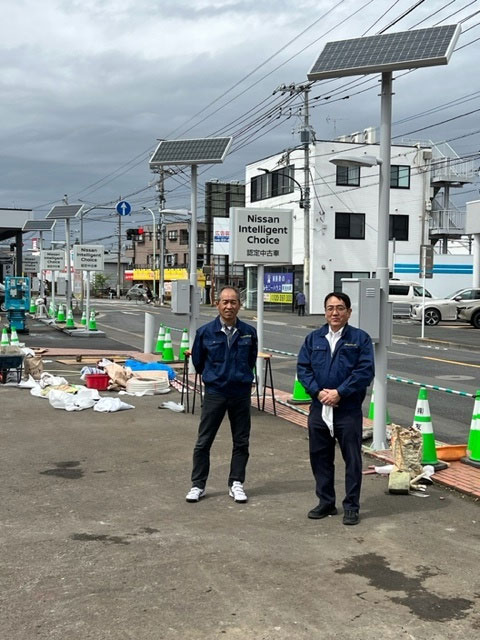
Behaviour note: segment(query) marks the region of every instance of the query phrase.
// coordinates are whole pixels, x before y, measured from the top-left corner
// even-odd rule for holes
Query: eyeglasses
[[[337,305],[339,306],[330,306],[326,307],[326,311],[329,312],[337,311],[342,312],[347,311],[347,309],[346,307],[342,305]]]

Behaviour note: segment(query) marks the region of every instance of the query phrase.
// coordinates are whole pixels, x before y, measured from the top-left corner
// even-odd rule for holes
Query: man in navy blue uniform
[[[257,334],[255,328],[241,321],[237,317],[241,305],[239,292],[236,287],[226,286],[220,289],[216,303],[219,314],[215,319],[197,330],[192,350],[192,362],[197,372],[201,374],[205,389],[205,394],[198,434],[193,456],[192,487],[186,497],[186,502],[198,502],[205,494],[205,489],[210,467],[210,449],[226,412],[230,422],[233,444],[230,471],[228,480],[229,496],[239,503],[248,502],[244,489],[245,472],[249,454],[249,440],[251,424],[251,387],[254,376],[253,371],[257,356]]]
[[[338,441],[345,464],[345,497],[343,501],[344,514],[343,521],[344,525],[356,525],[359,521],[360,497],[362,474],[362,404],[368,387],[374,376],[374,358],[371,338],[366,332],[347,324],[352,312],[350,298],[345,293],[331,292],[324,301],[326,324],[308,335],[299,353],[297,367],[298,379],[312,398],[308,420],[310,461],[316,484],[316,494],[320,503],[308,513],[308,518],[319,519],[336,514],[334,476],[335,440]]]

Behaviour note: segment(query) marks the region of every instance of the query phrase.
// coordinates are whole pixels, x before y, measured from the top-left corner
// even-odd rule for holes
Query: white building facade
[[[310,145],[310,192],[309,239],[310,265],[308,301],[309,313],[324,313],[324,296],[331,291],[341,289],[341,278],[374,277],[376,270],[379,185],[379,167],[339,167],[328,161],[345,153],[351,157],[379,156],[379,147],[376,143],[335,141],[317,141]],[[419,254],[420,245],[428,239],[428,221],[431,203],[430,171],[431,149],[418,145],[393,145],[391,152],[390,229],[390,267],[392,272],[394,254]],[[304,186],[304,149],[300,148],[288,152],[268,157],[249,164],[246,168],[246,207],[292,208],[294,212],[293,251],[293,294],[303,289],[304,239],[305,210],[298,205],[301,198],[299,187],[288,175]]]

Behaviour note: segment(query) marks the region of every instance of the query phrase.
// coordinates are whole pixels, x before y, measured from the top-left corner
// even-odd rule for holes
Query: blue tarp
[[[144,363],[133,359],[129,359],[125,361],[125,367],[130,367],[133,371],[156,370],[167,371],[169,380],[172,380],[176,378],[176,374],[174,370],[169,365],[157,362],[148,363]]]

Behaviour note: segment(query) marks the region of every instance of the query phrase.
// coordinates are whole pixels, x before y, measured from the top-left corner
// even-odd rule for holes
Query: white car
[[[463,306],[458,307],[458,320],[469,322],[475,329],[480,329],[480,300],[474,301],[466,301]],[[478,299],[479,297],[479,289],[478,291]]]
[[[437,325],[441,321],[453,321],[458,319],[458,308],[461,307],[463,302],[472,302],[477,300],[479,303],[480,290],[475,288],[466,288],[458,290],[448,297],[444,299],[438,299],[432,298],[425,300],[424,309],[424,321],[426,325],[433,326]],[[423,306],[422,302],[411,304],[411,311],[410,315],[411,319],[422,321]]]

